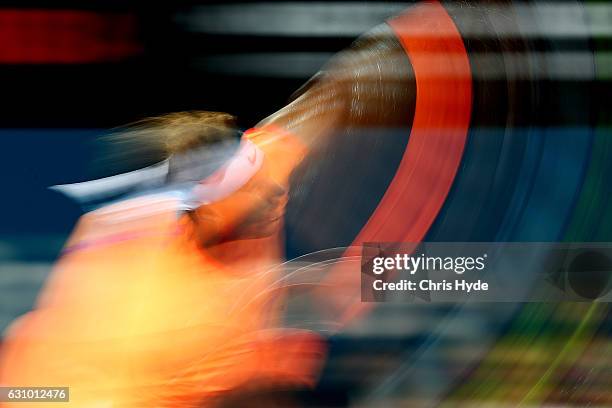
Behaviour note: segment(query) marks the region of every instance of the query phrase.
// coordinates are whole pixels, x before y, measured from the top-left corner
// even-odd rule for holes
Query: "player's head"
[[[239,136],[234,117],[225,113],[215,112],[189,111],[169,114],[140,121],[121,130],[110,137],[116,161],[138,161],[147,160],[147,164],[168,161],[167,184],[172,185],[183,185],[187,183],[197,183],[192,189],[191,216],[201,241],[205,246],[230,240],[257,238],[270,235],[276,231],[283,214],[286,190],[268,177],[262,151],[250,140],[239,141]]]
[[[105,137],[105,146],[108,151],[104,156],[105,165],[110,165],[122,171],[136,169],[166,160],[170,163],[170,178],[176,177],[175,173],[179,171],[178,166],[184,163],[186,157],[193,157],[193,152],[228,142],[238,140],[238,134],[235,117],[227,113],[206,111],[185,111],[147,118],[118,129],[109,136]]]

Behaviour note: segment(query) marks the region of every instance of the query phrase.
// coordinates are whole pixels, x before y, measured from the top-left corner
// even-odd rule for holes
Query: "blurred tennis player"
[[[119,149],[132,154],[163,150],[166,160],[142,170],[75,185],[58,186],[60,190],[94,209],[80,219],[34,309],[11,326],[4,343],[0,376],[2,385],[25,386],[69,386],[71,406],[94,407],[208,406],[229,392],[256,383],[268,387],[313,385],[324,350],[317,336],[309,332],[278,329],[282,292],[268,290],[278,277],[265,271],[282,261],[281,228],[289,175],[305,154],[304,144],[296,137],[271,126],[251,130],[238,139],[232,116],[220,113],[189,111],[143,121],[112,136]]]

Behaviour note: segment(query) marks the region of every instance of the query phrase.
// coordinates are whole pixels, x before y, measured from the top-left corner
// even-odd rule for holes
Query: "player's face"
[[[253,178],[237,191],[224,199],[207,205],[202,206],[195,210],[200,240],[205,246],[232,240],[259,238],[265,237],[277,233],[283,216],[287,198],[287,190],[270,178],[265,167],[256,173]]]

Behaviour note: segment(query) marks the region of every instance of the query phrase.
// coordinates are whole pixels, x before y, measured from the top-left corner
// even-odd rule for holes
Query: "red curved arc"
[[[400,41],[412,64],[417,87],[415,113],[409,141],[396,173],[386,192],[375,211],[354,241],[354,247],[369,241],[392,242],[420,242],[434,221],[448,194],[460,164],[466,142],[471,113],[472,91],[471,72],[467,53],[460,34],[450,16],[438,1],[430,1],[417,6],[388,22]]]
[[[454,180],[462,158],[471,117],[472,92],[471,71],[468,56],[458,29],[445,9],[438,1],[427,1],[388,22],[402,45],[412,65],[417,89],[415,113],[409,141],[395,175],[376,209],[344,255],[345,259],[361,256],[360,247],[364,242],[403,242],[416,243],[422,240],[433,223],[444,203]],[[328,275],[325,282],[336,293],[323,295],[326,299],[326,307],[335,309],[340,317],[339,322],[344,325],[369,309],[368,304],[354,301],[360,298],[361,285],[367,285],[353,264],[339,265]]]

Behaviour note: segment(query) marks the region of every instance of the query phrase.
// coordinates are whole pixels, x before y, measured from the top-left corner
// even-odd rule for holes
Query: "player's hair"
[[[115,171],[124,171],[136,169],[162,161],[176,154],[183,153],[201,146],[215,143],[236,137],[237,131],[235,118],[227,113],[207,111],[185,111],[147,118],[116,129],[109,135],[102,138],[103,145],[102,164],[105,168],[113,167]]]

